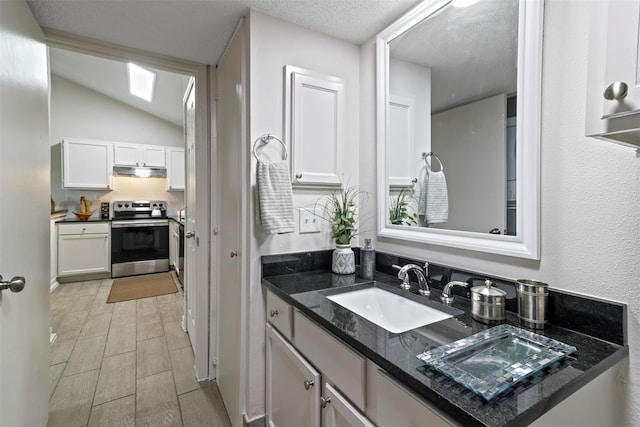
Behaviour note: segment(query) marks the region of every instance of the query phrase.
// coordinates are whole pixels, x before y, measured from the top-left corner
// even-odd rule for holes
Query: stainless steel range
[[[111,244],[112,277],[119,277],[169,271],[169,223],[166,212],[167,205],[166,201],[115,201],[113,205],[113,212]]]

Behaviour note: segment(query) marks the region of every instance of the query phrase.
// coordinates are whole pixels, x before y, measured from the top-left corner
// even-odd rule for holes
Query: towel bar
[[[256,160],[260,161],[257,153],[258,143],[260,142],[265,145],[269,143],[273,138],[281,144],[283,149],[282,156],[282,160],[287,160],[287,150],[286,146],[283,141],[278,138],[270,134],[266,134],[261,136],[254,141],[252,152]]]

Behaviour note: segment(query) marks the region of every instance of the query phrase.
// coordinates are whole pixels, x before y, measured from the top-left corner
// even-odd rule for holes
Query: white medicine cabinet
[[[638,24],[640,20],[640,0],[613,0],[606,2],[592,2],[590,37],[586,135],[602,138],[635,148],[640,147],[640,29]]]
[[[290,141],[291,151],[291,172],[293,185],[302,186],[340,187],[343,170],[344,119],[345,110],[344,81],[340,78],[288,65],[284,67],[285,79],[285,141]]]

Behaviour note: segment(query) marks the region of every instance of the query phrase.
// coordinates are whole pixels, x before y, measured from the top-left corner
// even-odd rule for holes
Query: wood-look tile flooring
[[[110,304],[105,303],[114,279],[107,279],[63,284],[51,293],[51,327],[58,337],[51,347],[48,426],[80,427],[85,426],[231,426],[215,382],[197,382],[194,375],[194,357],[188,336],[181,327],[183,309],[182,292],[166,295]]]

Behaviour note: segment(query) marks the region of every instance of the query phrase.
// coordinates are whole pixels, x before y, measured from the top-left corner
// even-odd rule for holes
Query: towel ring
[[[424,162],[425,166],[431,169],[431,167],[428,163],[427,158],[431,157],[435,158],[438,162],[440,167],[440,171],[443,171],[444,169],[443,163],[441,161],[438,156],[437,156],[431,152],[423,152],[422,154],[422,158]]]
[[[287,160],[287,150],[286,146],[283,141],[276,137],[269,134],[265,134],[255,140],[254,142],[252,151],[254,156],[258,161],[260,160],[257,153],[258,143],[260,142],[264,145],[268,144],[272,139],[278,141],[282,146],[283,151],[282,154],[282,160]]]

